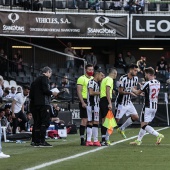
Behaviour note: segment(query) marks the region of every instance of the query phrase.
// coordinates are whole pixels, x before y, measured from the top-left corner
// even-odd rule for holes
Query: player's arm
[[[138,90],[134,88],[133,87],[132,92],[135,93],[137,95],[141,95],[139,94],[143,93],[143,91],[139,89],[140,90]]]
[[[101,92],[96,92],[92,89],[94,88],[89,88],[89,92],[90,96],[93,96],[101,94],[99,93]]]
[[[110,86],[106,86],[106,96],[109,104],[108,107],[111,111],[112,109],[112,104],[110,94]]]
[[[83,106],[84,103],[85,105],[85,103],[82,96],[82,87],[83,89],[82,85],[77,85],[77,94],[79,99]]]
[[[13,99],[11,107],[12,114],[12,118],[15,118],[14,109],[15,103],[16,105],[16,100]]]
[[[132,93],[130,92],[124,91],[124,88],[123,87],[119,87],[118,90],[119,94],[123,95],[127,95]]]

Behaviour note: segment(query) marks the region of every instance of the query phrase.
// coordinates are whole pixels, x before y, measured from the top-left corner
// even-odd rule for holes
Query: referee
[[[93,78],[92,76],[94,71],[93,65],[91,64],[87,64],[85,67],[85,69],[86,73],[78,78],[77,83],[77,91],[78,97],[80,101],[79,105],[80,113],[81,122],[80,127],[80,131],[81,145],[85,145],[86,144],[84,138],[85,129],[87,124],[87,109],[86,111],[87,103],[87,87],[89,80]]]
[[[42,70],[42,75],[37,78],[32,84],[31,86],[30,97],[30,110],[31,110],[33,114],[34,124],[34,133],[35,147],[52,147],[52,145],[51,145],[45,141],[46,131],[46,130],[49,126],[50,120],[50,109],[51,109],[50,105],[51,99],[51,95],[56,96],[57,96],[58,93],[54,92],[51,92],[50,89],[49,78],[51,77],[52,73],[52,72],[51,68],[47,67],[44,67]]]
[[[110,68],[109,71],[109,75],[102,80],[100,88],[100,111],[102,120],[102,124],[104,123],[105,119],[106,116],[109,110],[112,110],[112,103],[111,99],[112,101],[113,88],[114,84],[113,79],[115,79],[117,75],[117,71],[113,68]],[[101,144],[102,146],[109,145],[110,145],[109,136],[107,135],[106,137],[107,128],[102,125],[101,128],[102,141]]]

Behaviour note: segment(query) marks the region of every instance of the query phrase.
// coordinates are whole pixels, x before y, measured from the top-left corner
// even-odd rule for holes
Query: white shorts
[[[87,106],[87,111],[88,121],[99,121],[99,107],[95,106]]]
[[[132,103],[131,101],[128,105],[117,104],[119,105],[116,107],[116,117],[117,119],[121,119],[124,115],[125,114],[127,115],[125,116],[136,115],[137,115],[137,112],[133,104]]]
[[[143,108],[140,116],[140,121],[143,122],[148,122],[146,123],[152,122],[152,121],[154,118],[157,110],[156,109],[148,108]]]

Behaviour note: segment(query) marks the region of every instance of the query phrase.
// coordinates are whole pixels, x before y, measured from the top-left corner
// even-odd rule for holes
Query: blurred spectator
[[[70,86],[69,83],[68,77],[66,75],[62,78],[61,82],[61,86],[64,87],[69,87]]]
[[[14,54],[13,59],[12,57],[11,70],[12,72],[16,72],[17,73],[18,68],[17,63],[18,61],[17,54]]]
[[[57,87],[56,83],[54,82],[50,82],[50,90]]]
[[[96,56],[95,56],[93,51],[91,49],[90,53],[85,56],[85,61],[86,59],[87,64],[92,64],[94,68],[97,66],[97,60]]]
[[[135,58],[131,53],[129,50],[127,53],[127,56],[125,58],[125,62],[127,66],[127,67],[133,63],[134,65],[136,63],[136,59]]]
[[[135,0],[125,0],[124,3],[124,9],[125,11],[129,11],[129,14],[137,12],[136,11],[135,4]]]
[[[22,57],[21,52],[22,51],[18,50],[17,55],[17,76],[19,72],[24,72],[25,73],[23,64],[23,60]]]
[[[0,98],[4,97],[3,96],[3,92],[4,94],[3,89],[3,85],[4,81],[2,76],[0,76]]]
[[[75,51],[72,47],[72,46],[71,42],[68,42],[67,47],[67,49],[66,47],[64,52],[69,55],[71,56],[67,56],[66,59],[67,64],[67,68],[74,68],[74,60],[74,56],[76,56],[76,52]],[[72,55],[73,57],[71,57]]]
[[[91,9],[95,10],[96,13],[98,13],[98,11],[100,8],[100,1],[98,0],[89,0],[88,3],[88,7]]]
[[[137,61],[138,71],[139,73],[140,71],[143,75],[143,72],[146,66],[146,57],[142,56],[141,55],[141,59]]]
[[[26,114],[26,122],[21,121],[18,125],[20,128],[20,132],[25,131],[30,132],[32,117],[32,113],[28,111]]]
[[[125,71],[126,73],[126,64],[123,58],[123,57],[122,53],[119,53],[117,58],[115,62],[115,67],[118,68],[123,68]]]
[[[7,118],[10,114],[11,116],[11,114],[10,110],[11,106],[7,104],[6,106],[5,104],[4,112],[5,110],[5,115]]]
[[[136,11],[137,13],[141,12],[143,14],[144,13],[145,1],[146,0],[136,0]]]
[[[42,12],[43,10],[43,4],[41,3],[44,3],[40,0],[34,0],[33,5],[33,11],[39,11],[41,9]]]
[[[6,56],[3,49],[1,49],[0,52],[0,72],[2,76],[5,76],[5,74],[4,74],[7,69],[7,54]]]
[[[31,10],[31,4],[30,0],[24,0],[23,4],[24,10]]]
[[[9,94],[10,97],[13,98],[15,97],[16,92],[16,88],[15,87],[11,87],[11,92]]]
[[[160,72],[161,74],[166,75],[166,73],[168,70],[167,61],[165,61],[165,57],[163,56],[162,55],[160,61],[157,62],[156,71],[156,72]]]
[[[75,64],[77,68],[83,68],[84,64],[83,60],[75,59]],[[78,57],[82,59],[85,57],[85,53],[83,49],[81,49],[78,53]]]
[[[17,94],[18,92],[21,93],[22,92],[22,88],[21,87],[17,87]]]
[[[11,98],[9,95],[10,91],[9,93],[9,90],[5,89],[4,91],[3,98]]]
[[[1,126],[7,126],[8,122],[6,117],[5,116],[5,111],[4,110],[0,112],[0,116]]]

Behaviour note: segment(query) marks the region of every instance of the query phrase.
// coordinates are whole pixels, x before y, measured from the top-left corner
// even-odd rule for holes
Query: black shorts
[[[80,118],[88,118],[87,113],[87,112],[86,108],[84,108],[82,107],[82,103],[80,101],[79,105],[80,113]],[[87,105],[87,100],[84,99],[84,101]]]
[[[100,110],[101,118],[105,118],[109,110],[108,105],[109,105],[108,101],[106,97],[104,97],[100,99],[100,104],[99,102]]]

